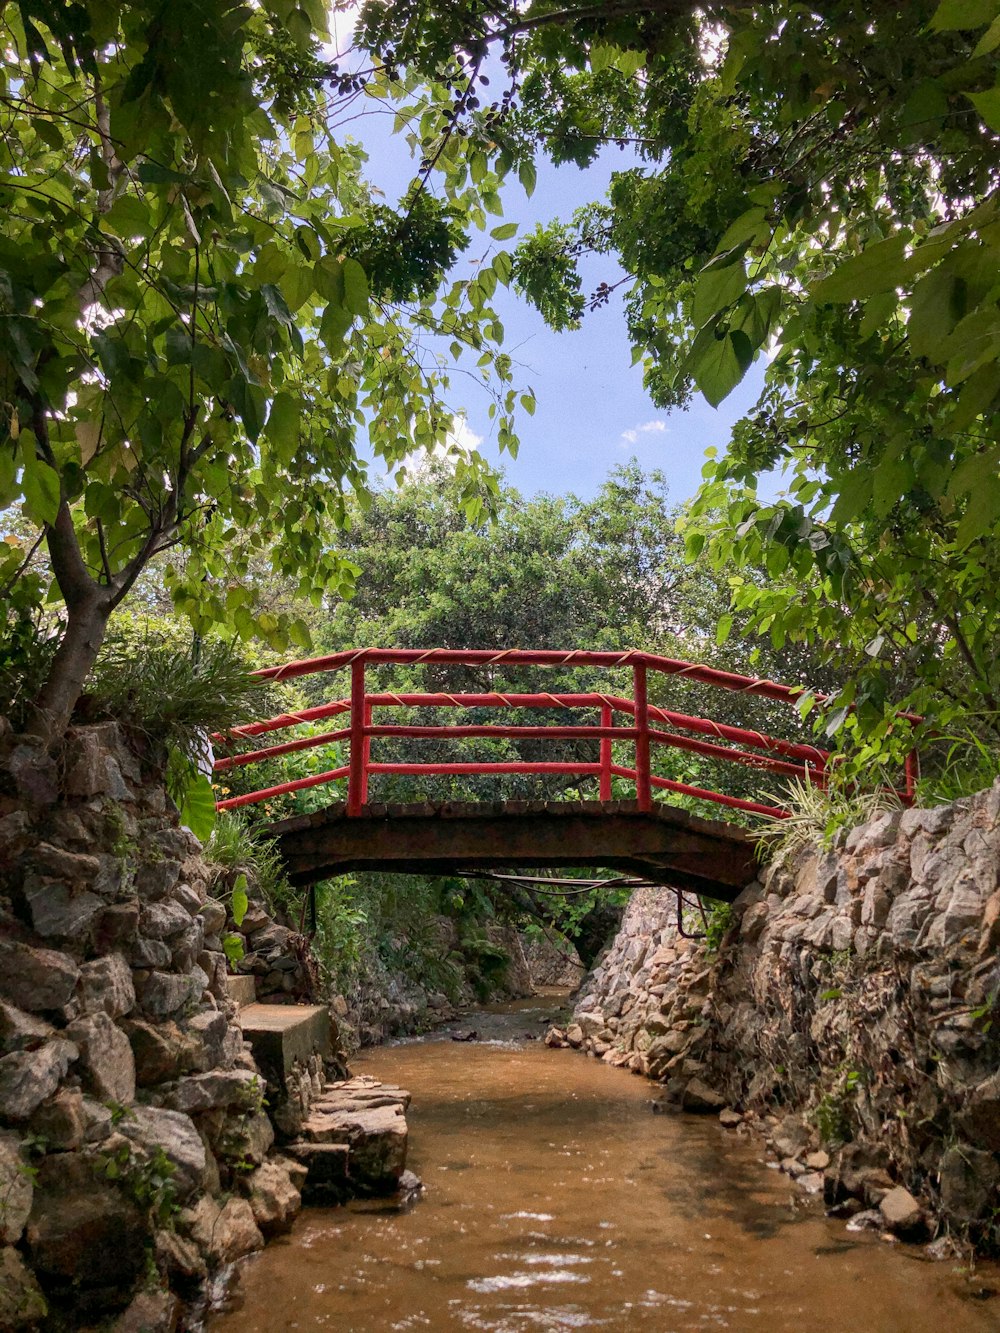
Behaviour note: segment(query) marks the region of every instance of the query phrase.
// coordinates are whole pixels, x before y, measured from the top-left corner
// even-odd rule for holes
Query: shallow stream
[[[425,1180],[425,1194],[405,1213],[359,1202],[342,1209],[306,1209],[292,1232],[246,1264],[237,1307],[210,1320],[211,1333],[274,1333],[278,1330],[490,1330],[494,1333],[601,1328],[679,1333],[718,1329],[757,1333],[996,1333],[1000,1326],[1000,1274],[988,1267],[970,1277],[951,1263],[930,1263],[919,1248],[887,1243],[868,1233],[850,1233],[776,1171],[766,1168],[759,1146],[708,1118],[651,1114],[652,1084],[589,1058],[541,1044],[554,1001],[536,999],[468,1019],[482,1039],[459,1044],[446,1033],[365,1052],[351,1068],[411,1089],[409,1166]]]

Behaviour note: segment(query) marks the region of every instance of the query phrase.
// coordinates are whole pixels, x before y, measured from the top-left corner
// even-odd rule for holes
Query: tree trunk
[[[106,593],[90,597],[81,603],[69,608],[66,629],[44,684],[33,703],[33,715],[27,727],[27,733],[39,738],[48,746],[53,745],[64,735],[86,679],[103,643],[112,608],[112,597]]]

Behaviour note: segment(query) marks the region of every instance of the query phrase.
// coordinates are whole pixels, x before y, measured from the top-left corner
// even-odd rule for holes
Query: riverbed
[[[542,1043],[553,1001],[537,998],[464,1021],[480,1033],[477,1041],[456,1043],[447,1032],[362,1053],[351,1068],[411,1089],[409,1165],[425,1182],[424,1194],[404,1212],[365,1202],[338,1209],[306,1209],[292,1231],[246,1264],[234,1308],[210,1320],[211,1333],[274,1333],[278,1330],[489,1330],[494,1333],[603,1328],[679,1333],[719,1329],[758,1333],[995,1333],[1000,1326],[1000,1275],[989,1265],[970,1275],[953,1262],[929,1263],[920,1248],[888,1243],[869,1233],[852,1233],[765,1162],[760,1146],[709,1118],[652,1114],[653,1085],[618,1069]]]

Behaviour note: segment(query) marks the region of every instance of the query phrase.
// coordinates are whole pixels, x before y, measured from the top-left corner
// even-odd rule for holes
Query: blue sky
[[[698,395],[686,411],[657,410],[643,387],[641,366],[632,366],[620,290],[606,307],[585,316],[580,331],[554,333],[531,306],[501,286],[492,301],[506,330],[506,348],[515,359],[517,383],[534,388],[538,405],[533,418],[520,410],[517,425],[521,448],[516,459],[500,455],[491,441],[487,395],[465,376],[454,377],[452,400],[456,408],[466,408],[465,426],[457,432],[462,442],[477,443],[486,456],[503,467],[509,481],[525,493],[573,491],[586,498],[594,494],[613,467],[635,457],[645,470],[660,469],[667,475],[672,500],[681,502],[697,489],[707,447],[725,448],[734,422],[755,402],[762,383],[764,362],[758,362],[738,389],[715,410]],[[587,170],[539,161],[535,191],[529,200],[516,178],[504,189],[504,221],[518,222],[521,237],[541,221],[570,216],[579,205],[604,197],[613,172],[633,165],[634,157],[610,145]],[[404,193],[416,170],[403,136],[391,134],[393,116],[373,108],[348,127],[369,152],[369,176],[393,204]],[[587,293],[603,280],[614,283],[622,274],[611,257],[593,257],[583,269]],[[459,263],[456,276],[472,274],[476,262],[491,243],[485,233],[474,233],[472,244]]]

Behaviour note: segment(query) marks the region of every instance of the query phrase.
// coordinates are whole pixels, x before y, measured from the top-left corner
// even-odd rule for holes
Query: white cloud
[[[666,424],[662,419],[655,419],[639,424],[633,428],[623,431],[620,438],[623,447],[628,444],[634,444],[638,443],[640,435],[664,433],[668,430]]]
[[[483,442],[483,437],[472,430],[464,414],[453,416],[452,428],[447,437],[447,447],[457,447],[463,450],[470,450],[477,449]]]

